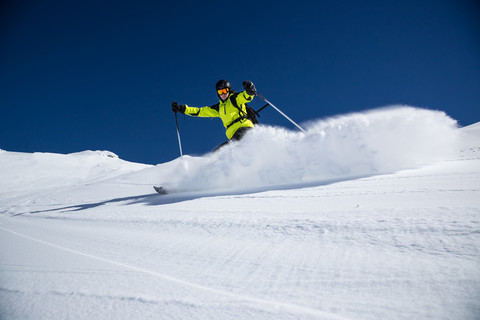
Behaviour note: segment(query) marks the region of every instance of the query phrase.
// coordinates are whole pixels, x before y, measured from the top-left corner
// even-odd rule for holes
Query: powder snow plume
[[[156,166],[153,173],[161,184],[170,192],[217,190],[234,190],[321,183],[377,174],[394,172],[402,169],[413,168],[448,158],[455,149],[457,138],[457,122],[442,112],[403,106],[389,107],[313,121],[305,125],[307,134],[278,127],[260,126],[248,133],[241,142],[233,143],[217,152],[201,157],[187,157]]]

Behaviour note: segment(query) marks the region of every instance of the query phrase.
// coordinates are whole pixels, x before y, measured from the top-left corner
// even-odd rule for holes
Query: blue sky
[[[252,80],[263,95],[298,123],[345,113],[365,110],[393,104],[405,104],[444,111],[464,126],[480,121],[480,9],[474,0],[328,1],[169,1],[53,1],[5,0],[0,5],[0,102],[1,109],[0,148],[9,151],[70,153],[86,150],[110,150],[126,160],[154,164],[166,162],[179,156],[174,116],[170,108],[171,101],[197,106],[213,105],[218,101],[214,88],[216,81],[223,78],[230,80],[234,88],[240,91],[243,80]],[[208,152],[227,139],[220,119],[200,119],[180,116],[179,121],[184,154],[198,155]],[[297,129],[273,109],[267,108],[261,114],[261,123]],[[257,98],[252,105],[258,108],[264,104]]]

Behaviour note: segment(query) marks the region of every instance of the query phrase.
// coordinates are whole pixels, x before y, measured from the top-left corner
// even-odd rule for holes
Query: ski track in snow
[[[456,129],[455,122],[440,112],[404,107],[396,107],[311,122],[305,135],[278,128],[264,127],[246,137],[254,152],[243,158],[245,144],[233,144],[220,153],[199,158],[187,157],[156,166],[128,163],[108,152],[84,152],[68,155],[0,153],[0,319],[89,319],[96,318],[137,319],[477,319],[480,312],[480,125]],[[171,190],[182,189],[186,191],[159,196],[153,193],[152,185],[169,180]],[[262,147],[258,138],[268,136],[271,144]],[[235,174],[229,174],[227,163],[239,167]],[[250,176],[255,185],[247,185],[241,175]],[[319,150],[330,151],[320,157]]]
[[[296,313],[301,313],[316,316],[326,317],[329,319],[338,319],[343,320],[347,318],[333,314],[296,305],[283,302],[265,300],[253,297],[242,295],[232,293],[204,286],[183,280],[163,274],[153,271],[127,264],[114,261],[97,256],[85,253],[62,246],[31,237],[3,227],[0,227],[0,229],[20,237],[61,250],[88,258],[96,260],[149,275],[196,289],[212,294],[222,295],[231,298],[245,302],[262,305],[266,307],[273,308],[277,310],[284,310],[285,312]]]

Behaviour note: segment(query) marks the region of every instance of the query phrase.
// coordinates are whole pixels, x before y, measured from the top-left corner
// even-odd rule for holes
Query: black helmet
[[[222,89],[225,88],[229,88],[227,89],[231,90],[231,85],[229,81],[227,80],[219,80],[216,84],[216,90]]]

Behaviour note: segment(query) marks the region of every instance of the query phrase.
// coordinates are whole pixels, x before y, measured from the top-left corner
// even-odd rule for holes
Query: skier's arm
[[[185,114],[192,116],[203,117],[219,117],[219,112],[213,108],[211,107],[204,107],[200,108],[196,107],[190,107],[186,104]]]
[[[239,93],[236,98],[237,105],[242,105],[245,103],[249,102],[253,99],[255,95],[256,89],[254,85],[251,81],[244,81],[243,83],[244,91]]]
[[[251,101],[254,97],[254,95],[250,95],[245,92],[247,91],[243,91],[238,94],[236,98],[237,105],[240,106]]]

